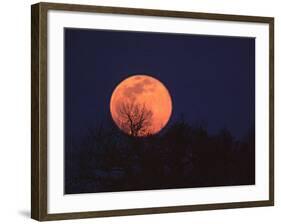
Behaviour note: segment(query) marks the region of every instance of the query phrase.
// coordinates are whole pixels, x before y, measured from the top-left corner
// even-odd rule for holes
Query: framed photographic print
[[[274,20],[270,17],[263,17],[156,10],[48,3],[39,3],[32,6],[32,183],[32,218],[42,221],[49,220],[130,215],[265,206],[274,205]]]

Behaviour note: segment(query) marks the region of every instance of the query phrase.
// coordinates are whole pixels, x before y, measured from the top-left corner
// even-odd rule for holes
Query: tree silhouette
[[[132,102],[128,102],[130,103],[121,103],[117,109],[118,115],[118,126],[124,131],[131,136],[138,137],[142,136],[146,136],[150,134],[152,123],[152,116],[153,114],[151,110],[148,110],[144,103],[143,105]]]
[[[144,105],[132,104],[120,104],[120,118],[128,135],[123,134],[111,120],[104,124],[90,129],[86,135],[65,151],[65,194],[79,193],[108,192],[139,190],[164,189],[198,187],[223,186],[246,185],[255,184],[255,125],[250,129],[247,135],[239,140],[234,138],[229,130],[225,128],[215,134],[208,133],[207,128],[202,125],[191,125],[183,119],[174,122],[163,132],[157,135],[150,135],[144,138],[132,138],[132,136],[147,136],[151,127],[152,114]]]

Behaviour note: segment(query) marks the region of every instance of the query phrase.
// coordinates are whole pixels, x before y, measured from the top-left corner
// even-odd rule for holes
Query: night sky
[[[178,34],[118,31],[96,30],[65,28],[65,128],[66,144],[71,140],[78,140],[86,134],[89,128],[111,119],[109,108],[110,97],[116,85],[126,78],[134,74],[148,74],[163,82],[170,92],[173,102],[173,112],[169,124],[183,116],[191,124],[206,123],[209,134],[215,134],[226,127],[237,140],[246,136],[250,128],[255,122],[255,38],[249,38]]]

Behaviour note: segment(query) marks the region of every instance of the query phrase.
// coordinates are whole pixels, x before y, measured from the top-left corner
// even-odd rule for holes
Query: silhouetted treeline
[[[161,134],[141,138],[125,135],[114,125],[101,126],[93,130],[89,130],[88,135],[80,142],[69,149],[65,150],[65,193],[107,192],[120,191],[197,187],[216,186],[239,185],[246,185],[255,184],[255,138],[254,129],[253,127],[241,142],[234,139],[229,131],[224,129],[218,134],[214,136],[210,136],[205,128],[199,125],[198,127],[191,126],[182,119],[169,127]]]

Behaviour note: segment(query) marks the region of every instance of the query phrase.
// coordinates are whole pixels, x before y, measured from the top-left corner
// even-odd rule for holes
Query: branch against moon
[[[159,132],[165,126],[166,126],[170,118],[172,110],[172,102],[171,97],[167,88],[158,80],[150,76],[149,75],[138,75],[134,75],[124,80],[117,85],[113,92],[111,96],[110,103],[110,112],[113,120],[116,125],[123,131],[129,135],[133,135],[141,137],[149,135],[153,135]],[[143,108],[143,112],[150,111],[148,124],[140,125],[146,127],[143,129],[149,129],[144,131],[142,130],[135,132],[135,126],[133,121],[130,125],[130,119],[133,114],[127,112],[133,110],[136,118],[140,118],[139,114],[141,114]],[[145,115],[145,119],[144,124],[147,120]],[[142,129],[141,127],[136,129]],[[124,104],[122,107],[122,102]]]
[[[149,135],[151,131],[152,121],[152,115],[153,115],[152,111],[147,109],[145,105],[146,104],[139,104],[132,102],[128,102],[130,103],[121,103],[118,107],[118,119],[119,127],[128,134],[135,137],[145,136]]]

